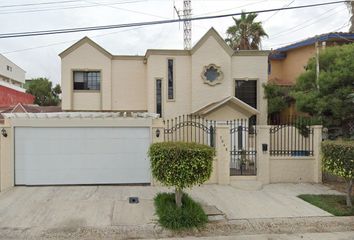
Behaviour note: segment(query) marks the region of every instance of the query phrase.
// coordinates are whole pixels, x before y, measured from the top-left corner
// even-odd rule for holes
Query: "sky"
[[[0,0],[0,34],[18,32],[104,25],[172,19],[178,18],[173,6],[179,10],[183,10],[183,0],[63,0]],[[170,23],[170,24],[86,32],[54,35],[4,39],[0,39],[0,53],[8,58],[26,71],[26,78],[47,77],[55,84],[60,82],[60,58],[58,54],[85,36],[89,37],[114,55],[144,55],[147,49],[183,49],[183,23]],[[344,3],[313,8],[282,11],[259,14],[256,20],[262,21],[263,26],[269,37],[262,40],[262,49],[266,50],[273,49],[319,34],[337,31],[348,31],[350,14]],[[192,0],[192,17],[207,16],[258,10],[327,2],[332,0]],[[212,26],[223,36],[226,37],[226,29],[234,23],[231,17],[197,21],[192,21],[192,44],[196,43]],[[28,5],[35,3],[52,3],[58,2],[54,4]],[[10,5],[18,6],[6,7]]]

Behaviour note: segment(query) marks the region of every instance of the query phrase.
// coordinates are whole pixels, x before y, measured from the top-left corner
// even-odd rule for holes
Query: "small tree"
[[[298,111],[304,112],[314,117],[321,119],[324,126],[328,128],[333,127],[340,127],[343,133],[346,137],[350,137],[350,124],[354,119],[354,102],[352,96],[354,89],[353,85],[354,79],[353,70],[354,72],[354,44],[330,47],[320,53],[319,58],[320,73],[316,82],[316,63],[315,59],[310,59],[305,72],[298,77],[296,84],[290,94],[296,101],[296,107]]]
[[[203,183],[209,179],[212,171],[212,163],[215,152],[214,148],[208,146],[195,143],[175,142],[163,142],[161,143],[155,143],[150,146],[149,153],[151,164],[152,174],[154,178],[166,186],[171,186],[175,187],[175,200],[178,207],[182,207],[182,201],[183,189],[199,184]]]
[[[53,89],[52,86],[52,82],[48,80],[50,79],[44,78],[39,78],[35,79],[31,79],[33,80],[28,84],[27,89],[27,93],[29,93],[35,96],[35,100],[34,103],[39,105],[42,106],[55,106],[59,104],[60,100],[59,96],[61,93],[61,89],[59,84],[57,84]]]
[[[337,176],[343,177],[347,184],[347,192],[346,203],[348,207],[352,207],[352,201],[351,196],[353,184],[354,174],[354,141],[326,141],[322,143],[323,161],[323,169]]]

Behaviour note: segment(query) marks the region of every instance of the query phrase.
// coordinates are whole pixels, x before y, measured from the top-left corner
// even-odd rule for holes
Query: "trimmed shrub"
[[[180,208],[176,206],[175,201],[174,202],[175,197],[173,193],[160,193],[154,198],[154,202],[160,225],[166,228],[174,230],[179,230],[191,228],[196,227],[202,227],[208,221],[207,217],[199,203],[192,200],[187,194],[183,194],[182,201],[183,205]]]
[[[212,170],[212,162],[215,155],[215,151],[214,148],[202,144],[181,142],[162,142],[160,143],[155,143],[150,146],[149,155],[151,163],[151,168],[153,177],[164,185],[167,186],[174,186],[176,190],[176,202],[177,206],[181,207],[182,189],[203,183],[210,178]]]
[[[344,178],[347,183],[347,197],[346,201],[348,206],[352,207],[351,195],[353,183],[354,175],[354,141],[326,141],[322,143],[323,163],[323,169],[335,175]]]

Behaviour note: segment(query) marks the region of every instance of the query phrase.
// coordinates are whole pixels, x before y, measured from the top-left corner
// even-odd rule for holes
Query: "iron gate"
[[[172,142],[178,141],[187,142],[193,142],[207,145],[215,147],[216,121],[211,121],[197,115],[181,115],[181,116],[166,120],[164,120],[164,137],[165,141]]]
[[[230,151],[230,176],[247,175],[257,175],[257,162],[256,139],[256,126],[248,123],[250,122],[246,119],[237,119],[239,120],[228,121],[227,123],[230,127],[231,146]]]

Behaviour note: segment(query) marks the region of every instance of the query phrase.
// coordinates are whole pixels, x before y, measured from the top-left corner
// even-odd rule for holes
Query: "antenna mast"
[[[183,5],[183,13],[185,21],[184,22],[184,49],[188,50],[191,49],[191,37],[192,31],[191,33],[192,27],[191,20],[191,0],[184,0]]]
[[[191,4],[191,0],[183,0],[183,15],[180,15],[180,11],[177,10],[175,6],[174,7],[175,10],[180,20],[182,16],[184,20],[183,21],[184,29],[183,27],[184,33],[183,31],[184,43],[184,49],[188,50],[191,49],[192,28],[191,17],[192,13]]]

